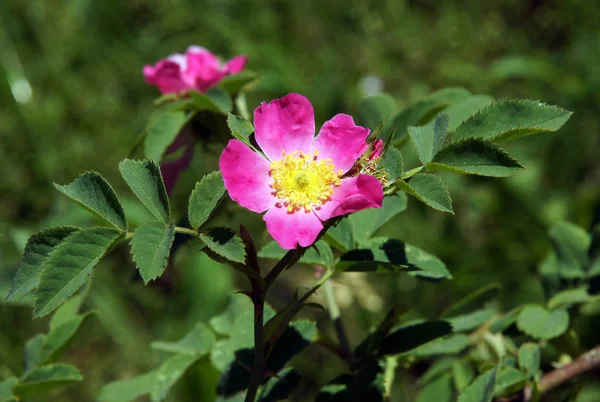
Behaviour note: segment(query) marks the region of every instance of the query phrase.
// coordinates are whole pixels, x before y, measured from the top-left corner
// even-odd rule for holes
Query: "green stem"
[[[385,368],[384,377],[385,397],[388,402],[391,396],[392,387],[394,380],[395,375],[395,371],[398,365],[398,360],[397,356],[391,356],[386,358],[386,363]]]
[[[255,346],[254,351],[254,363],[248,388],[245,399],[245,402],[254,402],[259,388],[262,382],[265,369],[264,335],[264,292],[260,292],[259,294],[254,296],[253,300],[254,304],[254,342]]]
[[[187,228],[175,226],[175,232],[178,233],[187,234],[196,237],[198,236],[198,232],[195,230]]]
[[[352,364],[352,353],[350,347],[341,319],[341,315],[339,307],[337,303],[331,282],[328,279],[323,285],[325,292],[326,303],[328,308],[329,314],[333,324],[340,346],[344,359],[348,364]]]

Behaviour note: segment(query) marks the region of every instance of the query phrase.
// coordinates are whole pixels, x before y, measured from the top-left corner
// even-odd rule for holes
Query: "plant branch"
[[[542,394],[568,381],[573,379],[582,374],[586,373],[595,369],[600,368],[600,345],[581,355],[573,362],[546,374],[542,377],[539,383],[539,389]],[[532,396],[532,390],[531,386],[525,387],[524,396],[524,401],[530,401]]]
[[[198,232],[195,230],[187,228],[176,226],[175,228],[175,232],[189,235],[196,237],[198,237]]]
[[[328,279],[323,285],[325,292],[325,296],[328,309],[342,352],[344,360],[350,365],[352,364],[352,355],[349,344],[341,319],[340,309],[339,309],[331,283]]]
[[[264,344],[264,316],[265,294],[263,286],[256,281],[251,280],[253,291],[252,298],[254,306],[254,363],[248,388],[244,402],[254,402],[258,389],[262,382],[264,373],[266,366]]]

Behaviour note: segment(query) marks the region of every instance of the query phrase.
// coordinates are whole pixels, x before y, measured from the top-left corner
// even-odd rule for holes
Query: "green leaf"
[[[490,332],[495,333],[503,332],[511,326],[516,322],[521,311],[524,306],[518,306],[495,321],[490,325]]]
[[[14,402],[18,401],[13,397],[12,388],[19,382],[18,378],[14,377],[9,377],[0,382],[0,402]]]
[[[416,324],[402,326],[394,330],[386,337],[381,346],[379,352],[382,355],[398,354],[407,352],[434,340],[452,333],[452,327],[447,321],[426,321]]]
[[[355,246],[355,242],[353,238],[353,228],[351,223],[348,218],[344,218],[337,223],[337,225],[332,227],[325,233],[324,238],[334,247],[342,251],[347,251],[351,249]]]
[[[519,348],[518,355],[518,360],[519,366],[525,373],[531,379],[537,372],[540,368],[541,354],[539,345],[534,343],[525,343]]]
[[[452,376],[449,374],[443,374],[436,379],[426,384],[423,388],[416,400],[416,402],[451,402],[455,400],[455,393],[452,384]]]
[[[323,241],[319,241],[306,250],[299,262],[311,265],[320,265],[326,267],[331,267],[333,263],[333,254],[328,244]],[[277,242],[271,241],[262,248],[258,254],[258,257],[268,259],[280,260],[289,250],[285,250],[280,247]]]
[[[43,265],[48,258],[50,254],[63,240],[74,232],[79,228],[62,226],[44,229],[36,233],[29,238],[22,258],[20,266],[7,297],[5,301],[19,301],[26,295],[35,289],[39,282],[42,273]]]
[[[258,74],[254,72],[248,71],[243,71],[236,74],[226,76],[224,79],[219,82],[218,87],[226,91],[227,93],[234,94],[243,90],[244,88],[249,86],[258,79]]]
[[[584,267],[589,263],[588,258],[587,251],[591,243],[591,238],[588,233],[581,228],[568,222],[559,222],[551,226],[549,234],[557,259],[559,273],[563,278],[570,279],[583,278],[585,275]]]
[[[81,175],[71,183],[63,186],[54,184],[55,188],[91,212],[120,230],[127,231],[127,224],[123,209],[114,191],[108,182],[97,172],[90,171]]]
[[[466,361],[462,360],[456,360],[452,367],[452,371],[455,387],[459,392],[463,390],[472,382],[475,377],[475,371],[470,363]]]
[[[199,358],[199,355],[178,354],[173,356],[165,361],[156,372],[155,380],[151,392],[151,398],[152,402],[157,402],[164,401],[171,387],[183,376],[190,366],[196,362]]]
[[[180,340],[176,342],[172,342],[156,341],[151,343],[151,348],[158,350],[175,353],[201,356],[208,354],[216,341],[215,335],[206,324],[199,322],[191,331]]]
[[[451,357],[443,357],[433,362],[431,366],[427,369],[419,379],[420,384],[425,384],[439,377],[440,375],[451,372],[455,363],[459,360],[458,358],[449,356]]]
[[[215,171],[203,177],[195,186],[190,196],[188,207],[188,213],[190,224],[194,229],[198,229],[204,224],[223,198],[225,191],[224,183],[221,172]]]
[[[587,291],[587,287],[579,287],[581,288],[569,289],[565,290],[558,293],[551,298],[548,302],[548,308],[552,310],[561,307],[568,308],[572,306],[572,305],[584,303],[590,299],[590,296]]]
[[[503,100],[489,105],[467,120],[456,129],[454,139],[459,140],[476,137],[498,142],[513,140],[527,135],[558,130],[569,118],[572,113],[554,106],[550,106],[536,101],[528,100]]]
[[[199,234],[200,238],[215,255],[211,255],[211,257],[221,257],[228,261],[239,263],[244,263],[246,254],[244,245],[239,235],[230,228],[222,227],[218,227],[207,230],[208,232]]]
[[[452,202],[446,185],[442,178],[433,174],[424,174],[418,173],[413,176],[408,183],[403,181],[397,181],[398,187],[432,208],[445,212],[453,213],[452,206]]]
[[[447,318],[447,321],[451,324],[454,331],[457,332],[469,331],[479,327],[485,323],[493,317],[497,313],[497,309],[494,307],[488,307],[486,308],[480,309],[473,312]]]
[[[501,288],[501,285],[497,283],[493,283],[488,285],[484,286],[468,295],[452,305],[442,313],[442,317],[454,316],[464,314],[480,309],[483,305],[491,301],[497,297]]]
[[[62,243],[58,245],[44,264],[40,282],[35,294],[34,317],[41,317],[51,312],[82,286],[88,279],[93,268],[118,240],[122,237],[122,233],[110,228],[95,228],[81,229],[64,239]]]
[[[523,388],[527,382],[528,376],[522,372],[514,368],[507,367],[502,369],[498,374],[496,379],[496,383],[494,389],[494,394],[498,396],[505,396],[513,394]]]
[[[406,209],[407,205],[407,200],[405,194],[401,193],[397,196],[391,196],[385,197],[381,208],[377,208],[367,209],[351,214],[348,219],[351,223],[353,228],[353,239],[360,244],[368,239],[395,216]]]
[[[77,316],[53,328],[44,338],[40,354],[40,360],[39,364],[53,363],[69,345],[77,331],[92,313],[88,313],[83,315]]]
[[[449,119],[447,115],[443,113],[440,113],[433,123],[423,126],[414,126],[408,127],[409,134],[415,146],[419,159],[422,163],[424,165],[428,164],[442,147],[446,136]]]
[[[98,402],[130,402],[135,400],[145,394],[150,394],[153,387],[156,382],[157,369],[148,373],[128,379],[112,382],[106,385],[102,388],[98,397]]]
[[[459,354],[469,346],[469,336],[465,334],[455,334],[449,336],[446,338],[433,341],[418,348],[411,352],[411,355],[421,358],[426,358],[439,355],[450,355]]]
[[[296,371],[291,368],[286,368],[276,377],[272,377],[263,385],[257,402],[275,402],[285,400],[296,388],[301,380],[301,376]]]
[[[459,173],[493,177],[506,177],[511,176],[521,171],[524,167],[516,160],[509,155],[506,151],[496,144],[477,138],[473,138],[450,144],[439,152],[427,166],[427,169],[432,171],[439,170],[444,170]]]
[[[384,154],[379,163],[378,167],[384,170],[386,174],[386,179],[391,183],[400,177],[404,172],[404,166],[403,157],[401,153],[398,149],[394,147],[390,147]]]
[[[44,341],[46,335],[40,333],[27,340],[25,344],[24,353],[24,360],[25,372],[32,370],[40,364],[42,349]]]
[[[224,90],[218,87],[214,87],[203,93],[195,91],[189,91],[190,99],[192,100],[196,110],[206,110],[226,115],[232,110],[233,106],[232,100],[229,94]]]
[[[227,124],[230,130],[233,137],[247,144],[251,143],[250,142],[250,138],[251,134],[255,131],[254,127],[251,122],[240,117],[236,115],[229,113],[227,119]]]
[[[162,156],[169,146],[175,139],[183,127],[193,117],[192,113],[186,114],[186,112],[179,110],[170,110],[161,114],[151,122],[144,140],[144,154],[146,158],[156,161],[160,161]]]
[[[141,225],[136,229],[130,242],[132,257],[143,279],[145,284],[153,280],[162,275],[166,267],[171,248],[175,237],[175,230],[173,222],[166,223],[155,221],[150,221]]]
[[[13,393],[17,396],[21,398],[36,394],[43,393],[75,383],[84,380],[77,368],[68,364],[58,363],[39,367],[27,373],[21,378],[20,382],[13,387]]]
[[[567,330],[569,325],[569,316],[567,310],[560,309],[549,311],[540,306],[535,305],[525,306],[520,313],[517,321],[517,325],[520,330],[535,338],[548,340],[559,336]]]
[[[494,99],[487,95],[476,95],[467,97],[463,100],[452,105],[445,109],[444,111],[449,117],[449,121],[448,132],[453,132],[466,120],[480,110],[492,103]]]
[[[357,119],[359,125],[367,127],[373,130],[383,121],[387,119],[395,111],[396,107],[394,99],[389,94],[379,94],[371,96],[362,99],[358,107],[358,114]]]
[[[408,272],[408,275],[419,278],[429,280],[434,280],[451,279],[452,276],[447,269],[445,263],[435,256],[417,247],[407,243],[405,246],[406,257],[411,265],[419,268],[419,270]]]
[[[72,297],[60,306],[54,313],[51,318],[49,326],[51,331],[65,323],[79,317],[78,313],[80,308],[88,294],[90,287],[88,282],[82,291],[76,295]]]
[[[130,188],[138,198],[144,205],[157,219],[167,223],[170,218],[170,207],[167,192],[161,175],[160,168],[154,161],[148,160],[137,161],[128,159],[119,162],[119,169],[122,176]]]
[[[458,402],[491,402],[494,396],[494,389],[496,381],[497,366],[481,375],[459,395]]]

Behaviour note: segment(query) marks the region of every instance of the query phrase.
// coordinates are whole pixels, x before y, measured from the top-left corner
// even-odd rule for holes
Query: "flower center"
[[[318,151],[314,150],[313,158],[300,151],[295,151],[290,154],[283,154],[282,160],[271,162],[270,173],[274,180],[273,187],[277,196],[287,208],[289,212],[300,210],[310,211],[315,207],[321,205],[333,194],[334,186],[339,186],[341,182],[342,170],[335,171],[335,167],[330,159],[317,161]]]

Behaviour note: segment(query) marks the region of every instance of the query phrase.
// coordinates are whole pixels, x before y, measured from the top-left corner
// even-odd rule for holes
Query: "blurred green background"
[[[248,108],[294,91],[308,96],[316,110],[317,126],[337,112],[355,114],[361,98],[381,90],[392,94],[401,108],[442,87],[462,86],[474,93],[503,97],[537,99],[576,112],[563,129],[556,133],[529,137],[507,147],[529,170],[506,181],[447,175],[456,216],[433,211],[411,199],[408,210],[384,228],[384,232],[425,249],[444,260],[455,279],[438,284],[418,282],[405,276],[347,274],[339,277],[336,286],[351,343],[356,346],[394,303],[406,303],[420,316],[435,317],[446,305],[485,284],[496,281],[503,283],[502,302],[505,309],[524,302],[544,300],[543,290],[536,276],[537,265],[551,247],[546,235],[548,225],[563,218],[588,228],[600,200],[600,31],[600,8],[589,0],[507,0],[486,2],[418,0],[240,1],[2,0],[0,12],[0,298],[5,298],[29,233],[51,224],[89,224],[89,217],[52,188],[52,182],[68,183],[85,170],[99,170],[123,197],[129,217],[143,214],[117,173],[117,162],[128,156],[151,113],[157,90],[144,82],[140,69],[170,54],[183,51],[191,44],[203,45],[225,59],[241,53],[249,55],[248,69],[261,73],[260,85],[247,96]],[[86,380],[54,395],[61,401],[92,401],[104,383],[132,376],[156,366],[163,356],[148,349],[151,339],[178,340],[198,320],[205,320],[224,308],[228,295],[245,284],[227,268],[210,261],[191,247],[182,247],[165,276],[145,288],[137,276],[126,248],[121,246],[97,268],[87,305],[100,312],[83,330],[65,358],[79,366]],[[31,320],[30,306],[0,305],[0,377],[22,372],[22,349],[26,339],[47,328],[47,320]],[[218,374],[206,359],[191,371],[169,397],[174,401],[212,400]],[[173,202],[180,217],[184,214],[189,191],[202,174],[215,169],[219,146],[199,148],[191,168],[178,184]],[[341,363],[319,347],[308,348],[298,363],[310,380],[321,383],[334,377]],[[270,301],[278,309],[296,288],[310,283],[314,274],[305,267],[284,274]],[[228,204],[220,222],[235,227],[240,220],[250,226],[261,244],[268,240],[261,220]],[[325,333],[332,331],[325,314],[311,313]],[[409,161],[413,152],[409,143],[401,149]]]

